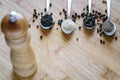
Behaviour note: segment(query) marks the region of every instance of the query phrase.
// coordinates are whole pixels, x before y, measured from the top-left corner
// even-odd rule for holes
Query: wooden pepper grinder
[[[10,48],[11,49],[10,52],[10,57],[13,67],[13,71],[19,76],[23,77],[27,77],[33,75],[36,71],[37,66],[36,65],[36,61],[35,56],[32,50],[30,44],[29,46],[30,39],[30,35],[28,34],[28,30],[29,26],[27,21],[25,17],[19,13],[18,13],[14,11],[11,12],[5,16],[4,17],[2,20],[1,25],[2,32],[4,33],[6,42]]]

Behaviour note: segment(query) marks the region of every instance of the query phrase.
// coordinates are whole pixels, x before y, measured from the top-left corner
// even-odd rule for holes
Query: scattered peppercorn
[[[38,28],[39,28],[39,25],[35,26]]]
[[[72,15],[72,19],[73,18],[76,16]]]
[[[105,13],[107,13],[107,9],[106,8]]]
[[[83,8],[83,11],[85,11],[85,8]]]
[[[64,11],[64,15],[66,15],[67,11]]]
[[[75,13],[75,16],[77,16],[77,13]]]
[[[99,33],[99,28],[97,28],[97,33]]]
[[[81,30],[81,26],[79,26],[79,30]]]
[[[41,13],[38,13],[38,17],[40,14]]]
[[[44,8],[45,13],[46,12],[46,8]]]
[[[63,9],[63,12],[65,12],[65,9]]]
[[[58,14],[61,15],[63,13],[61,12]]]
[[[50,27],[50,31],[52,28],[53,27]]]
[[[71,20],[74,22],[76,22],[76,20],[74,19]]]
[[[104,3],[104,0],[101,2]]]
[[[102,36],[102,33],[100,33],[100,36]]]
[[[104,1],[105,4],[108,2]]]
[[[34,12],[36,12],[36,9],[34,9]]]
[[[105,15],[102,20],[104,22],[108,19],[107,15],[106,17]]]
[[[96,11],[92,10],[93,13]]]
[[[58,30],[58,28],[55,29]]]
[[[37,14],[35,18],[37,19],[38,18]]]
[[[81,16],[83,19],[85,15],[84,11],[81,15]]]
[[[35,22],[34,18],[33,21],[34,22]]]
[[[103,41],[101,39],[100,41],[101,45]]]
[[[87,12],[89,10],[89,6],[87,4],[86,8]]]
[[[100,23],[96,23],[99,25],[100,25]]]
[[[62,19],[60,20],[58,20],[58,25],[60,25],[60,27],[63,21]]]
[[[33,14],[33,18],[35,18],[35,16],[37,15]]]
[[[42,15],[43,15],[42,11],[41,14]]]
[[[50,13],[51,17],[53,14],[54,13]]]
[[[40,36],[41,41],[43,38],[43,36]]]
[[[52,7],[52,3],[50,3],[50,7]]]
[[[102,41],[102,44],[105,44],[105,41]]]
[[[119,39],[117,38],[119,37],[115,37],[115,40]]]
[[[30,23],[29,25],[29,29],[31,27]]]
[[[77,15],[78,19],[80,18],[80,15]]]
[[[96,21],[99,22],[99,20]]]
[[[106,1],[104,0],[101,2],[106,4]]]
[[[67,19],[67,16],[65,16],[65,19]]]
[[[76,38],[76,41],[79,41],[79,38]]]

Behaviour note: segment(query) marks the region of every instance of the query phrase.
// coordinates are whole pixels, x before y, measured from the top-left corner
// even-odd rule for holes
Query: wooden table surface
[[[87,30],[82,27],[80,31],[77,27],[73,34],[69,35],[67,35],[63,34],[60,28],[57,24],[57,21],[62,18],[63,20],[63,15],[60,16],[59,13],[63,8],[67,9],[67,0],[51,0],[52,6],[49,11],[53,13],[53,17],[56,23],[50,32],[35,27],[39,24],[40,18],[40,16],[35,23],[32,22],[33,18],[32,17],[34,7],[39,12],[43,12],[45,7],[45,0],[0,0],[0,21],[2,20],[3,16],[13,10],[17,11],[24,14],[27,18],[30,24],[31,24],[31,29],[30,27],[29,31],[31,34],[31,45],[35,53],[37,60],[37,66],[38,64],[37,72],[32,76],[28,78],[23,78],[16,76],[13,72],[12,66],[10,60],[10,49],[7,45],[5,41],[3,33],[2,33],[0,29],[0,80],[120,80],[120,9],[119,11],[120,5],[120,0],[112,0],[111,15],[111,19],[115,24],[117,27],[117,31],[115,36],[117,36],[118,38],[117,42],[113,37],[113,39],[105,36],[100,37],[97,33],[97,25],[94,30],[90,31]],[[76,12],[80,15],[83,11],[83,9],[87,4],[87,0],[73,0],[72,9],[72,13]],[[102,0],[93,0],[93,9],[105,13],[106,5],[102,3]],[[79,20],[77,20],[76,24],[77,26],[82,26],[82,18]],[[105,44],[100,44],[100,39],[101,39],[105,40]],[[42,40],[40,40],[40,35],[44,36]],[[77,42],[76,38],[80,39]],[[58,30],[55,29],[58,28]]]

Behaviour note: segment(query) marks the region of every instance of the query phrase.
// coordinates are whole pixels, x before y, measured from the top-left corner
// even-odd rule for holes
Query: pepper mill
[[[10,48],[10,57],[13,68],[13,70],[18,76],[23,77],[27,77],[33,75],[36,71],[37,66],[36,61],[36,59],[33,51],[29,43],[30,43],[30,36],[28,32],[28,29],[29,27],[27,19],[22,15],[21,14],[14,11],[11,12],[5,16],[3,18],[1,24],[1,29],[4,34],[6,42]]]

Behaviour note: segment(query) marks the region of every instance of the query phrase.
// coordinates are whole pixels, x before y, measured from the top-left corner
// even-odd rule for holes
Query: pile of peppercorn
[[[52,15],[46,14],[44,15],[46,16],[41,16],[41,24],[45,27],[51,26],[53,24],[53,20]]]
[[[83,22],[85,26],[90,28],[91,27],[95,26],[95,18],[91,13],[86,16],[85,17],[83,21]]]

